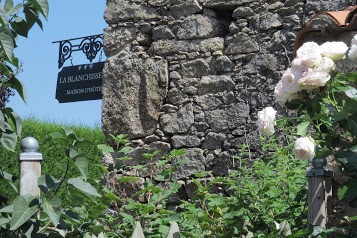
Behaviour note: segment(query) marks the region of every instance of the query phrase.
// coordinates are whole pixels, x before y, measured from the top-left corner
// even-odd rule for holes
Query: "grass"
[[[38,140],[40,147],[39,151],[43,156],[43,160],[41,164],[42,168],[42,174],[50,174],[59,179],[64,173],[60,165],[62,163],[66,163],[65,147],[57,141],[49,136],[50,133],[55,132],[61,132],[63,128],[68,128],[73,130],[78,136],[91,141],[96,145],[105,143],[105,137],[100,128],[98,127],[93,128],[82,125],[56,123],[49,121],[40,121],[37,119],[32,117],[24,119],[23,124],[22,138],[30,136],[35,138]],[[20,145],[21,140],[17,144],[15,153],[8,151],[0,146],[1,164],[0,169],[18,177],[19,175],[19,164],[18,160],[21,152]],[[90,162],[89,173],[89,177],[93,179],[99,179],[101,175],[101,171],[93,164],[101,164],[101,154],[96,146],[87,146],[79,149],[88,156],[86,157]],[[0,191],[4,194],[8,194],[11,198],[15,195],[13,192],[9,192],[9,187],[0,184]],[[73,168],[69,172],[69,177],[78,177],[80,172]]]

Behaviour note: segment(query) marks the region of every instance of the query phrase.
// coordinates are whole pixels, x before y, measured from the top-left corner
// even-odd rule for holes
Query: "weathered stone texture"
[[[150,52],[151,54],[163,56],[172,55],[188,52],[197,52],[202,53],[219,51],[224,49],[224,39],[217,37],[216,38],[202,39],[187,41],[165,40],[160,40],[153,43],[150,48]]]
[[[194,15],[188,17],[181,22],[183,23],[178,23],[176,27],[177,27],[177,38],[180,40],[189,40],[196,39],[211,38],[220,36],[226,33],[225,30],[226,27],[224,22],[208,16],[200,15]]]
[[[185,179],[195,174],[209,170],[215,175],[226,175],[234,166],[230,157],[238,154],[243,144],[248,144],[251,151],[260,151],[260,146],[255,124],[257,111],[268,105],[275,106],[273,95],[274,87],[289,63],[297,33],[306,22],[317,12],[339,10],[355,4],[355,0],[309,0],[181,0],[107,0],[105,19],[109,25],[105,30],[104,37],[105,52],[108,58],[104,69],[103,88],[103,129],[106,134],[128,134],[132,144],[135,148],[129,165],[148,163],[141,155],[158,149],[167,152],[171,149],[186,148],[187,154],[172,161],[170,167],[183,160],[187,161],[184,165],[180,165],[174,174],[174,178]],[[181,181],[186,187],[182,193],[184,198],[192,196],[192,183]],[[330,23],[331,19],[320,19],[319,26],[321,28]],[[351,69],[352,65],[338,65],[339,69]],[[106,158],[106,164],[116,162]],[[145,172],[136,175],[146,177]]]
[[[180,0],[182,1],[177,1],[178,3],[174,5],[170,6],[170,11],[175,18],[185,17],[199,12],[202,11],[202,7],[198,2],[197,0]]]
[[[164,132],[172,134],[179,133],[187,133],[191,126],[194,121],[194,117],[192,104],[187,104],[187,105],[178,110],[177,113],[170,113],[162,116],[160,120],[162,129],[163,128]]]
[[[120,134],[128,134],[130,138],[137,138],[144,137],[153,133],[156,129],[157,122],[163,101],[167,93],[168,80],[167,63],[165,59],[159,58],[152,59],[150,58],[142,59],[130,54],[125,54],[112,57],[108,59],[104,71],[103,94],[103,108],[102,113],[103,129],[105,133]]]
[[[154,8],[144,5],[144,3],[138,3],[133,1],[113,0],[108,0],[107,5],[104,16],[105,20],[109,24],[117,23],[121,21],[133,20],[136,21],[143,20],[158,19],[160,16]]]
[[[231,43],[229,43],[225,50],[225,53],[230,55],[233,54],[240,54],[251,53],[259,51],[259,45],[254,39],[254,38],[245,33],[237,33],[237,34],[233,36],[233,39]]]

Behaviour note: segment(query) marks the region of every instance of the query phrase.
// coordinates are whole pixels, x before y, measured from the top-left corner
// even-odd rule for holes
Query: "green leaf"
[[[115,150],[111,147],[105,144],[98,144],[97,147],[100,151],[101,150],[102,153],[113,153],[114,151]]]
[[[50,133],[49,136],[55,139],[60,139],[64,138],[62,134],[59,132],[52,132],[54,133]]]
[[[125,155],[131,152],[132,152],[133,148],[131,147],[124,147],[120,149],[120,152],[124,153]]]
[[[343,75],[347,78],[347,80],[350,82],[357,82],[357,72],[349,72]]]
[[[306,121],[301,123],[297,126],[297,135],[304,136],[307,134],[308,129],[310,122]]]
[[[99,167],[99,168],[102,172],[108,174],[106,173],[110,173],[109,172],[106,166],[99,164],[93,164],[98,167]]]
[[[7,13],[8,12],[13,8],[13,0],[5,0],[4,9]]]
[[[59,132],[52,132],[54,133],[50,133],[49,136],[58,141],[63,145],[67,146],[69,145],[71,141],[68,139],[64,137],[64,135]]]
[[[43,25],[41,19],[40,21],[39,12],[30,4],[26,4],[25,3],[23,12],[24,12],[27,24],[28,31],[29,30],[32,28],[35,23],[43,30]]]
[[[68,184],[70,184],[74,186],[75,188],[88,195],[93,196],[101,197],[101,196],[97,191],[95,187],[94,187],[89,183],[84,181],[80,178],[72,178],[68,180]]]
[[[22,36],[27,38],[28,34],[29,31],[27,22],[22,18],[21,17],[17,17],[16,16],[15,21],[10,22],[12,28],[15,33]]]
[[[335,154],[337,160],[344,164],[357,164],[357,153],[355,153],[351,151],[341,151],[343,150],[339,151]]]
[[[8,12],[7,10],[7,15],[8,17],[14,14],[15,13],[17,13],[22,7],[23,6],[22,3],[18,3],[15,7],[11,8]]]
[[[6,183],[17,193],[18,193],[17,185],[13,182],[15,182],[17,178],[14,176],[10,174],[3,171],[0,171],[0,179]]]
[[[353,115],[349,117],[347,121],[347,127],[349,131],[352,135],[357,135],[357,115]]]
[[[349,86],[347,90],[344,92],[346,96],[348,96],[350,98],[357,98],[357,91],[354,87],[350,86]]]
[[[8,23],[9,23],[6,12],[3,8],[0,7],[0,21],[1,25],[7,27]]]
[[[9,218],[1,217],[0,218],[0,226],[2,226],[8,223],[10,223],[11,220]]]
[[[87,181],[88,173],[88,165],[89,163],[87,159],[83,157],[78,157],[77,159],[76,157],[75,164],[81,173],[85,181],[86,179]]]
[[[80,140],[78,140],[74,142],[74,145],[77,146],[93,146],[94,144],[92,141],[84,139]]]
[[[0,143],[8,150],[15,152],[16,145],[17,141],[17,134],[10,130],[7,130],[1,134]]]
[[[349,147],[349,151],[351,151],[357,154],[357,145],[352,146],[350,149]]]
[[[29,2],[31,2],[37,10],[39,10],[43,16],[47,19],[48,17],[49,12],[48,1],[46,0],[29,0]]]
[[[53,197],[52,199],[48,200],[44,199],[43,203],[42,204],[43,211],[48,215],[52,222],[55,227],[59,224],[60,217],[61,213],[61,204],[62,200],[61,199],[57,197]]]
[[[19,80],[15,77],[11,77],[11,79],[5,83],[4,82],[4,86],[13,87],[11,88],[15,89],[25,103],[27,103],[27,93],[25,88],[21,81]]]
[[[43,174],[45,175],[41,175],[37,180],[37,183],[39,187],[42,192],[47,193],[55,189],[60,185],[61,181],[55,178],[50,175],[46,174]]]
[[[103,202],[108,205],[112,202],[115,201],[117,202],[121,200],[118,196],[113,193],[109,192],[111,193],[106,193],[103,197]]]
[[[14,204],[13,206],[13,204],[8,206],[7,206],[0,209],[0,213],[13,213]]]
[[[357,114],[357,100],[352,99],[348,98],[347,98],[345,102],[343,110],[350,113],[355,114]]]
[[[0,27],[0,45],[1,47],[4,51],[6,55],[9,62],[12,62],[13,58],[14,54],[13,56],[14,42],[11,33],[6,28],[2,27]]]
[[[341,112],[335,112],[333,115],[334,122],[337,122],[348,118],[350,114],[348,112],[344,111],[339,111]]]
[[[31,195],[26,195],[24,196],[18,196],[14,201],[14,208],[11,220],[10,226],[10,230],[15,230],[25,223],[27,221],[34,215],[35,215],[38,209],[38,199]]]
[[[90,227],[90,231],[96,236],[100,235],[100,233],[102,233],[105,229],[106,228],[102,225],[95,225]]]
[[[109,134],[109,137],[120,145],[120,144],[124,144],[123,145],[127,143],[129,141],[126,139],[124,139],[128,136],[125,134],[121,134],[117,136],[115,136],[111,134]]]
[[[138,179],[137,177],[127,176],[123,176],[119,178],[118,181],[119,182],[123,182],[121,183],[128,182],[133,182],[138,180]]]
[[[175,149],[170,152],[170,155],[173,156],[182,156],[186,154],[186,153],[185,149],[181,148],[183,149]]]
[[[357,199],[357,182],[355,179],[351,179],[345,183],[339,188],[337,192],[338,198],[342,201],[351,201]]]
[[[14,112],[12,108],[5,108],[5,112],[6,114],[10,119],[15,126],[16,130],[16,132],[17,136],[21,137],[22,129],[22,120],[20,116],[15,112]]]
[[[4,132],[5,132],[7,128],[6,127],[6,123],[5,116],[1,110],[0,111],[0,130]]]

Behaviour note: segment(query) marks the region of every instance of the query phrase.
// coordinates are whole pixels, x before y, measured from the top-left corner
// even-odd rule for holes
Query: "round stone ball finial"
[[[39,150],[39,144],[37,140],[35,138],[31,137],[27,137],[23,139],[22,138],[21,144],[21,148],[22,152],[38,152]]]

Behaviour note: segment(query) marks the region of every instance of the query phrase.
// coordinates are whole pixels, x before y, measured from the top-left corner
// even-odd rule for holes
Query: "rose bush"
[[[296,116],[290,119],[296,121],[296,127],[295,136],[299,137],[295,142],[293,153],[297,159],[309,160],[329,157],[334,158],[342,175],[347,175],[350,179],[341,185],[337,193],[340,200],[346,202],[353,208],[357,208],[357,91],[355,87],[357,83],[357,73],[353,72],[341,73],[336,70],[336,62],[343,59],[348,55],[350,60],[357,60],[357,35],[352,39],[350,48],[344,42],[327,42],[321,45],[314,42],[306,42],[297,50],[296,57],[292,62],[290,67],[284,72],[274,91],[276,101],[287,108],[296,111]],[[258,130],[264,135],[269,136],[273,133],[265,133],[262,129],[261,117],[267,109],[258,112]],[[355,227],[357,224],[353,224],[357,217],[343,222],[345,227]],[[356,237],[357,231],[352,229],[347,229],[346,236],[341,237]],[[269,125],[274,125],[275,122],[269,121]],[[337,228],[330,231],[337,231]]]

